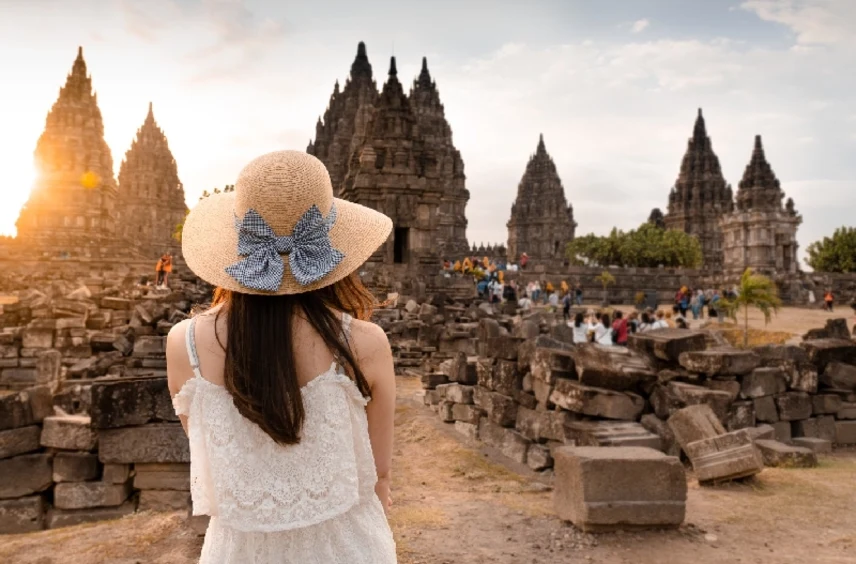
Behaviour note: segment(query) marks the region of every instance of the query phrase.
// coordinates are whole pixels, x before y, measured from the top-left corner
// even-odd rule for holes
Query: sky
[[[801,248],[856,220],[856,0],[434,0],[430,2],[246,0],[0,0],[0,76],[4,77],[0,108],[0,233],[13,234],[19,207],[26,201],[34,174],[32,154],[45,119],[81,45],[92,77],[117,171],[152,101],[156,119],[167,135],[191,207],[204,190],[233,183],[240,169],[254,157],[273,150],[306,148],[337,80],[345,80],[360,40],[365,41],[379,88],[385,80],[391,54],[396,56],[400,80],[407,86],[418,73],[422,56],[426,56],[464,163],[470,193],[468,239],[476,244],[506,242],[506,222],[525,166],[542,132],[574,210],[579,234],[637,227],[655,206],[665,210],[699,106],[703,109],[709,134],[727,180],[736,189],[752,151],[754,135],[762,135],[768,161],[804,219],[798,235]]]

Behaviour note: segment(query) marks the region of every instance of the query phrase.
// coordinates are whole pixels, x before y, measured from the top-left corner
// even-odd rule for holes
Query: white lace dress
[[[368,432],[365,400],[352,380],[334,365],[302,388],[306,416],[299,445],[279,446],[260,427],[241,416],[226,389],[201,377],[192,320],[186,334],[188,354],[196,377],[187,381],[173,400],[176,413],[187,416],[191,456],[191,490],[194,515],[211,515],[199,564],[265,564],[272,563],[307,564],[395,564],[395,545],[380,501],[374,491],[377,478]],[[346,332],[351,319],[347,315],[342,319]]]

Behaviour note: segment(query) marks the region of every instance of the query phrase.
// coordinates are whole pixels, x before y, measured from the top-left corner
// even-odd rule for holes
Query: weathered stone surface
[[[832,453],[832,442],[828,440],[811,437],[797,437],[792,439],[792,443],[796,446],[810,449],[812,451],[817,454]]]
[[[856,444],[856,421],[837,421],[835,424],[836,432],[835,439],[835,443],[839,445],[852,445]]]
[[[631,392],[620,392],[583,385],[576,381],[564,379],[556,379],[555,387],[550,396],[550,401],[556,405],[566,410],[591,416],[630,421],[635,421],[640,416],[645,405],[645,400],[640,396]]]
[[[763,366],[782,366],[782,363],[801,363],[809,361],[808,355],[805,349],[796,345],[763,345],[752,349],[760,358]]]
[[[0,459],[8,458],[38,450],[40,446],[39,442],[41,433],[41,428],[35,424],[30,426],[22,427],[0,431]]]
[[[836,414],[836,419],[845,420],[856,420],[856,402],[843,402],[840,410]]]
[[[54,330],[52,329],[26,328],[22,333],[22,347],[30,349],[49,349],[53,346]]]
[[[442,421],[448,423],[454,423],[454,417],[452,411],[452,407],[455,405],[451,402],[446,400],[442,400],[438,405],[438,413]]]
[[[680,445],[677,442],[674,434],[667,422],[660,419],[655,415],[651,413],[641,416],[640,424],[647,430],[656,435],[661,439],[662,449],[664,453],[670,456],[679,456],[681,451]]]
[[[520,339],[514,338],[508,335],[500,335],[500,336],[489,338],[486,342],[485,355],[492,358],[503,359],[511,361],[516,361],[518,354],[518,347],[521,341]]]
[[[680,382],[673,380],[664,385],[656,386],[650,398],[651,403],[657,416],[663,419],[667,419],[678,410],[684,407],[694,405],[708,405],[722,421],[726,418],[731,400],[731,396],[729,392],[722,391]]]
[[[820,378],[820,382],[826,387],[852,391],[856,391],[856,365],[846,364],[839,362],[830,362],[826,367]]]
[[[477,384],[477,371],[476,369],[477,357],[469,357],[465,352],[458,352],[453,356],[452,361],[447,366],[447,375],[450,381],[468,385],[473,385]]]
[[[52,485],[52,454],[44,453],[26,454],[0,460],[0,499],[6,499],[26,496],[46,490]]]
[[[106,429],[138,425],[161,421],[177,421],[165,377],[138,377],[136,378],[116,378],[100,380],[92,384],[91,392],[91,407],[90,414],[93,428]]]
[[[727,430],[732,431],[745,428],[751,428],[755,427],[756,423],[754,404],[752,401],[740,401],[732,403],[729,409],[728,415],[725,420],[725,426]]]
[[[39,495],[35,495],[16,499],[0,500],[0,534],[16,534],[27,533],[44,529],[44,519],[45,505],[43,497]]]
[[[566,372],[572,372],[575,368],[574,358],[571,356],[575,349],[572,345],[544,336],[536,339],[534,352],[530,364],[530,370],[533,378],[537,379],[549,384],[553,384],[553,371]]]
[[[99,465],[97,455],[89,453],[66,452],[56,453],[53,463],[53,482],[76,482],[97,479],[99,472]]]
[[[489,391],[476,386],[473,398],[474,404],[482,409],[486,412],[488,418],[491,422],[503,427],[513,427],[516,421],[518,404],[511,397]]]
[[[138,463],[190,463],[188,440],[181,425],[177,424],[164,423],[117,429],[108,429],[99,432],[99,458],[102,463],[117,463],[121,464]]]
[[[124,483],[129,479],[130,473],[130,464],[103,464],[102,481],[107,483],[118,484]]]
[[[786,392],[786,393],[775,396],[779,419],[783,421],[793,421],[810,418],[812,414],[812,403],[811,396],[804,392]]]
[[[190,504],[190,494],[186,491],[156,490],[144,490],[140,492],[138,511],[166,512],[180,510],[186,510]]]
[[[54,507],[61,509],[79,509],[110,506],[118,506],[127,500],[131,490],[129,483],[121,484],[112,484],[99,481],[95,482],[69,482],[57,484],[54,489]]]
[[[44,418],[41,436],[41,446],[67,450],[88,451],[93,450],[97,443],[97,436],[91,427],[89,417],[80,415],[57,415]]]
[[[438,386],[437,389],[441,396],[449,402],[464,404],[473,404],[473,392],[476,386],[466,386],[455,383]]]
[[[776,467],[809,468],[817,466],[817,457],[814,451],[808,448],[797,446],[792,446],[772,440],[756,440],[755,444],[761,453],[765,466]]]
[[[727,433],[721,422],[711,408],[707,405],[694,405],[676,411],[668,420],[669,427],[672,431],[677,442],[681,449],[686,450],[687,445],[694,442],[709,439]]]
[[[813,415],[835,414],[842,408],[843,402],[841,396],[832,394],[824,394],[822,395],[811,396],[812,402]]]
[[[706,347],[706,338],[704,333],[697,331],[692,331],[677,329],[662,330],[631,334],[628,339],[628,346],[632,349],[662,361],[677,362],[680,354],[684,352],[703,351]]]
[[[684,449],[692,464],[700,484],[715,483],[742,478],[756,474],[763,469],[763,459],[754,444],[750,434],[746,428],[714,437],[688,443]]]
[[[759,366],[760,358],[751,351],[743,351],[735,349],[715,349],[682,353],[679,358],[680,365],[691,371],[705,374],[709,376],[718,375],[741,375],[749,373]]]
[[[546,446],[538,444],[530,444],[527,454],[527,464],[533,471],[541,471],[553,467],[553,459],[549,448]]]
[[[822,373],[829,363],[836,362],[853,365],[856,364],[856,344],[853,340],[835,339],[817,339],[815,340],[805,340],[801,344],[808,354],[809,361],[816,365]]]
[[[704,387],[709,389],[728,393],[731,402],[735,401],[739,397],[741,390],[741,383],[736,379],[706,379],[700,384]]]
[[[772,423],[779,421],[778,411],[776,405],[775,399],[769,396],[753,399],[754,410],[757,421]]]
[[[481,418],[478,431],[479,439],[488,445],[497,449],[510,459],[520,463],[526,463],[527,455],[530,444],[530,441],[514,430],[501,427],[491,422],[486,418]]]
[[[749,433],[752,440],[766,439],[771,440],[775,440],[775,429],[771,426],[766,424],[755,427],[747,429]]]
[[[636,447],[562,447],[554,450],[555,464],[554,508],[561,519],[570,521],[584,531],[599,532],[631,527],[677,527],[684,521],[687,486],[683,467],[678,459],[648,448]]]
[[[115,520],[134,513],[136,509],[136,499],[132,499],[118,506],[112,507],[101,507],[78,509],[64,509],[52,508],[48,510],[46,517],[46,527],[49,529],[65,527],[86,523],[102,521]]]
[[[780,421],[771,424],[775,432],[774,435],[774,439],[780,442],[789,443],[792,437],[792,427],[791,422],[785,421]]]
[[[173,490],[190,491],[190,469],[189,464],[137,464],[135,467],[134,488],[144,490]]]
[[[656,374],[651,368],[645,358],[626,347],[604,346],[591,343],[587,343],[576,346],[573,350],[572,355],[579,380],[584,385],[619,391],[636,389],[657,380]]]
[[[549,412],[530,409],[518,405],[517,416],[515,427],[523,436],[532,441],[539,441],[545,438],[543,433],[549,425]]]
[[[484,414],[483,410],[473,405],[470,405],[457,403],[452,405],[451,410],[452,419],[457,422],[462,422],[477,425],[479,420]]]
[[[455,421],[454,426],[455,430],[466,438],[474,441],[478,440],[478,424],[468,423],[461,421]]]
[[[490,377],[486,387],[501,394],[509,396],[513,396],[515,392],[522,388],[521,376],[518,370],[516,362],[499,359],[493,366],[490,372]],[[479,380],[479,385],[483,385]]]
[[[662,450],[662,444],[660,437],[644,428],[641,424],[634,422],[604,421],[571,421],[565,422],[565,442],[573,441],[577,446],[635,446],[652,448],[656,450]]]
[[[812,364],[808,362],[803,362],[794,364],[788,367],[789,389],[796,391],[800,391],[812,394],[817,393],[819,380],[817,368]]]
[[[421,379],[423,389],[434,390],[437,386],[449,383],[448,376],[443,373],[436,372],[434,373],[428,373],[422,374]]]
[[[754,370],[743,378],[741,391],[744,396],[750,398],[756,398],[775,395],[783,393],[787,390],[787,380],[785,372],[778,368],[761,367]]]
[[[144,336],[142,337],[137,337],[134,343],[132,356],[141,358],[162,357],[165,355],[165,337],[159,336]]]

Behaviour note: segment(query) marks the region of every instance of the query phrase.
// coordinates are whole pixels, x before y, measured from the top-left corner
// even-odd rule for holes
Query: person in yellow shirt
[[[460,260],[456,260],[454,264],[453,269],[456,272],[460,272],[462,268],[461,262]]]
[[[545,289],[548,295],[554,292],[554,287],[551,282],[547,282]]]
[[[486,255],[483,259],[482,263],[485,269],[486,267],[486,270],[489,266],[490,265],[490,261],[488,257]]]
[[[470,258],[466,257],[463,262],[462,267],[462,269],[464,273],[469,273],[472,269],[473,264]]]
[[[564,295],[568,293],[569,289],[567,282],[563,280],[560,286],[562,295]]]

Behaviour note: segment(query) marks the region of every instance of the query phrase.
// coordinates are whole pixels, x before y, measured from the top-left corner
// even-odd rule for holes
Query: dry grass
[[[748,343],[749,348],[767,345],[782,345],[795,336],[791,333],[779,331],[769,331],[752,328],[750,328],[748,334],[749,338]],[[733,346],[741,348],[743,347],[744,332],[742,328],[731,326],[732,327],[725,326],[720,332]]]

